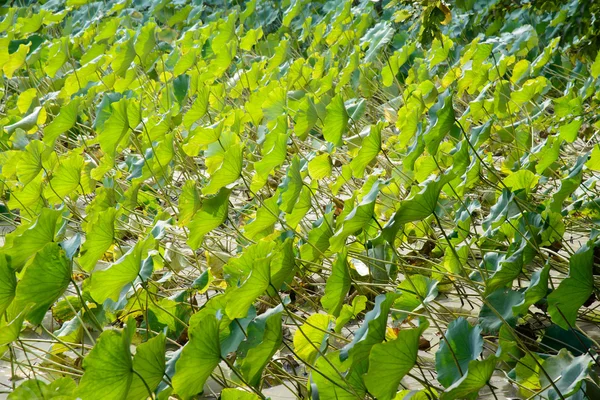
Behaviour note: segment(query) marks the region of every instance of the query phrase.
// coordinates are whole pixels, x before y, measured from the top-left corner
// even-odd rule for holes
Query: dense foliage
[[[251,0],[247,1],[51,0],[2,8],[0,27],[0,218],[5,235],[0,253],[0,367],[10,372],[0,388],[11,399],[191,399],[201,394],[229,399],[277,398],[283,389],[287,396],[318,399],[456,399],[482,396],[557,399],[598,399],[598,303],[600,192],[600,147],[598,139],[600,9],[596,1],[359,1]]]

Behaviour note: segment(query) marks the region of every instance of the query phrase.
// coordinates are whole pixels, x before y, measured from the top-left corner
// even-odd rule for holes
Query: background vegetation
[[[120,399],[217,397],[239,399],[294,397],[324,399],[599,398],[597,368],[600,191],[597,184],[600,164],[598,137],[600,5],[594,0],[544,1],[281,1],[52,0],[43,2],[16,2],[1,8],[0,36],[0,215],[4,234],[0,256],[0,317],[1,391],[11,399]]]

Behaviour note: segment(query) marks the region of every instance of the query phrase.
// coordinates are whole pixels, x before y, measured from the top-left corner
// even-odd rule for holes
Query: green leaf
[[[187,141],[183,146],[184,152],[190,156],[196,156],[200,151],[204,147],[219,141],[223,133],[224,125],[222,120],[209,126],[197,126],[188,135]],[[221,151],[221,143],[219,143],[219,147]]]
[[[498,114],[505,114],[510,109],[508,105],[508,101],[510,98],[510,84],[506,81],[499,81],[496,87],[494,98],[494,108]]]
[[[47,383],[37,379],[30,379],[23,382],[11,393],[8,396],[8,400],[48,400],[52,399],[59,400],[66,400],[73,397],[77,386],[73,379],[65,377],[58,378],[49,383]]]
[[[309,132],[316,124],[319,118],[317,111],[313,102],[309,97],[304,97],[294,118],[295,120],[294,132],[301,140],[305,140],[307,137]]]
[[[59,113],[44,129],[44,143],[50,147],[54,147],[55,141],[61,135],[69,131],[76,123],[81,101],[81,98],[77,97],[72,100],[61,108]]]
[[[537,75],[541,72],[542,68],[550,61],[561,39],[560,37],[554,37],[550,42],[544,49],[542,52],[535,60],[532,64],[532,74]]]
[[[199,248],[202,244],[204,236],[224,223],[228,214],[228,203],[231,190],[222,187],[216,195],[203,200],[200,210],[194,216],[188,225],[190,232],[188,241],[188,245],[194,249]]]
[[[192,180],[187,180],[183,186],[179,197],[178,206],[179,211],[178,220],[180,226],[186,226],[192,219],[195,214],[201,206],[200,196],[196,187],[196,182]]]
[[[577,139],[579,131],[584,121],[580,118],[577,118],[566,124],[562,125],[559,129],[559,136],[567,142],[570,143],[574,142]]]
[[[352,301],[352,305],[343,304],[339,315],[336,320],[335,332],[340,333],[344,325],[352,319],[357,317],[360,313],[366,309],[367,297],[362,295],[357,295]]]
[[[503,180],[503,183],[514,192],[518,190],[524,189],[527,194],[536,186],[538,182],[540,177],[532,172],[528,170],[521,169],[521,170],[511,174]]]
[[[361,39],[360,43],[363,48],[368,44],[369,46],[364,58],[363,62],[367,63],[375,60],[379,52],[385,45],[391,41],[394,35],[395,31],[389,22],[383,21],[374,25]]]
[[[28,89],[20,94],[17,101],[17,107],[21,114],[25,114],[29,110],[32,103],[39,104],[39,100],[37,99],[38,91],[34,88],[30,88],[32,89]]]
[[[345,298],[351,286],[351,281],[349,272],[347,258],[347,250],[344,249],[341,253],[338,254],[336,260],[333,262],[331,274],[327,280],[325,288],[325,294],[321,299],[321,303],[326,311],[333,316],[338,317],[340,313]]]
[[[587,354],[577,357],[573,357],[566,349],[562,349],[558,354],[543,361],[542,367],[546,374],[541,373],[539,376],[540,383],[542,388],[547,388],[539,396],[552,400],[565,399],[576,393],[580,389],[583,382],[588,378],[593,359]],[[551,385],[550,379],[554,382],[554,386]]]
[[[205,87],[203,87],[198,91],[197,96],[192,105],[183,118],[183,125],[188,129],[190,129],[192,125],[203,117],[206,113],[208,109],[210,91]]]
[[[450,91],[446,91],[440,95],[438,102],[429,110],[430,120],[430,124],[428,130],[423,134],[424,141],[428,151],[431,155],[435,155],[440,143],[453,127],[455,122],[455,112],[453,106],[453,97]]]
[[[30,48],[30,44],[20,44],[17,51],[11,54],[9,60],[3,66],[3,70],[7,77],[7,78],[11,79],[16,71],[24,65]]]
[[[360,231],[367,227],[372,222],[376,200],[380,190],[380,181],[376,181],[368,193],[363,197],[361,201],[343,220],[343,222],[340,228],[330,240],[331,248],[332,251],[341,251],[345,244],[347,237]]]
[[[521,274],[523,266],[523,248],[521,247],[514,251],[511,251],[513,247],[517,247],[513,245],[509,250],[508,254],[500,256],[497,269],[493,274],[486,282],[485,296],[511,283]]]
[[[165,372],[165,352],[166,336],[162,333],[147,341],[138,345],[133,360],[133,371],[135,371],[127,397],[127,399],[140,400],[148,398],[148,387],[152,391],[156,389],[161,382]]]
[[[4,353],[7,349],[7,345],[18,339],[20,333],[23,326],[25,315],[29,312],[31,305],[29,305],[15,316],[12,320],[4,317],[0,319],[0,352]]]
[[[110,104],[111,113],[107,120],[103,123],[98,135],[98,141],[104,154],[98,173],[100,177],[109,169],[113,166],[115,158],[115,153],[119,145],[125,137],[130,127],[129,115],[128,111],[129,103],[128,99],[124,98]],[[95,178],[99,178],[97,175]]]
[[[544,146],[538,154],[531,154],[537,161],[535,168],[536,169],[536,173],[541,174],[557,160],[559,156],[560,152],[560,146],[562,142],[561,140],[555,137],[549,137],[546,142]]]
[[[236,364],[244,377],[249,384],[258,388],[260,384],[262,373],[265,367],[282,344],[282,315],[283,307],[280,305],[255,318],[248,326],[246,333],[247,337],[246,341],[241,343],[238,349],[238,357],[236,360]]]
[[[331,176],[332,170],[332,165],[330,155],[326,153],[324,153],[315,157],[309,161],[308,166],[308,170],[310,175],[313,180],[319,180]]]
[[[71,265],[64,252],[57,243],[47,243],[35,256],[29,265],[26,266],[23,277],[18,283],[14,300],[16,309],[23,309],[30,304],[34,304],[27,314],[27,319],[33,324],[38,324],[43,320],[44,316],[49,308],[64,292],[70,283],[72,270]]]
[[[102,304],[108,297],[114,301],[118,301],[121,291],[126,285],[131,284],[139,277],[142,270],[149,264],[152,270],[152,258],[147,256],[148,252],[154,244],[154,239],[148,239],[143,241],[139,241],[125,254],[114,263],[110,265],[107,269],[94,271],[91,276],[91,282],[89,287],[90,293],[93,298],[98,304]]]
[[[114,54],[111,66],[116,75],[123,77],[126,73],[130,67],[136,56],[136,50],[134,44],[134,39],[130,38],[124,42],[118,43],[114,46],[113,50]]]
[[[503,289],[498,289],[486,297],[486,302],[481,308],[479,316],[479,323],[484,332],[489,333],[497,333],[504,324],[514,327],[517,321],[518,315],[513,313],[513,307],[521,303],[524,297],[522,293],[515,291]]]
[[[202,193],[206,195],[218,193],[217,192],[222,188],[236,181],[240,177],[243,163],[243,145],[239,143],[232,145],[225,153],[223,161],[221,165],[211,177],[209,184],[202,189]]]
[[[384,239],[393,245],[397,233],[401,226],[409,222],[423,220],[431,215],[435,210],[442,187],[451,179],[448,175],[443,175],[434,180],[429,180],[423,183],[421,192],[417,193],[412,199],[401,201],[399,207],[390,220],[384,227],[381,232],[380,237],[375,239],[374,242],[378,242]]]
[[[530,79],[525,82],[520,89],[512,92],[511,95],[511,101],[517,104],[517,106],[521,106],[531,101],[536,97],[544,92],[547,88],[549,82],[546,77],[541,76],[534,79]]]
[[[574,326],[576,321],[579,309],[588,300],[594,289],[593,271],[594,255],[594,244],[590,241],[578,249],[571,257],[569,261],[569,274],[548,297],[548,312],[553,322],[562,328],[567,330]]]
[[[144,66],[147,62],[147,58],[150,53],[154,50],[156,44],[155,35],[155,31],[157,26],[154,22],[150,22],[143,25],[139,31],[136,37],[134,47],[136,55],[140,57],[141,62]]]
[[[86,231],[86,240],[82,245],[78,262],[82,269],[87,272],[91,271],[99,260],[113,243],[114,237],[114,229],[116,214],[115,208],[108,208],[107,210],[96,213],[88,217],[88,223]]]
[[[53,199],[57,202],[63,202],[65,197],[70,195],[71,199],[76,199],[76,191],[80,189],[82,172],[85,165],[83,157],[77,153],[73,153],[67,158],[62,160],[51,180],[44,193],[49,200]]]
[[[0,254],[0,315],[4,315],[4,313],[8,307],[11,303],[15,296],[17,283],[16,276],[14,271],[7,262],[6,257],[2,254]]]
[[[578,189],[581,184],[583,175],[583,168],[584,164],[587,160],[587,155],[578,156],[574,166],[570,169],[567,177],[561,180],[559,188],[552,196],[552,200],[549,206],[550,211],[558,213],[562,211],[563,202],[574,192]]]
[[[260,258],[255,261],[249,276],[240,286],[231,288],[227,295],[228,301],[225,308],[225,312],[230,319],[241,318],[246,317],[248,310],[257,298],[265,292],[269,286],[270,282],[270,258]]]
[[[369,369],[364,379],[366,386],[370,393],[378,399],[393,399],[395,396],[402,378],[412,369],[416,362],[419,345],[419,339],[422,333],[428,324],[425,323],[417,328],[411,329],[404,329],[398,332],[398,337],[394,340],[374,345],[371,350],[369,357]]]
[[[278,201],[282,210],[283,211],[288,214],[293,212],[296,203],[300,195],[303,185],[300,169],[300,161],[298,156],[294,156],[290,165],[288,168],[287,173],[285,178],[279,186],[281,193],[280,197]]]
[[[25,151],[21,155],[21,157],[17,165],[17,175],[20,182],[26,185],[34,179],[42,169],[42,161],[45,148],[44,144],[40,141],[34,140],[27,145]]]
[[[293,339],[293,344],[295,352],[299,359],[308,365],[313,365],[322,348],[323,343],[327,338],[329,336],[327,332],[332,319],[329,315],[319,314],[313,314],[308,317],[305,323],[296,330]]]
[[[308,234],[308,243],[303,244],[300,248],[300,255],[302,259],[310,262],[319,258],[329,247],[330,239],[333,235],[332,227],[333,225],[333,211],[332,211],[313,223],[313,227]]]
[[[253,239],[267,235],[271,233],[275,224],[277,223],[280,212],[278,202],[279,196],[277,193],[269,199],[264,200],[262,206],[258,208],[254,220],[249,223],[246,226],[244,230],[246,237]]]
[[[539,378],[540,366],[544,361],[534,353],[530,352],[520,359],[513,371],[510,372],[509,376],[519,384],[519,392],[524,396],[529,397],[539,392],[541,388]]]
[[[596,171],[600,171],[600,145],[595,145],[591,153],[591,155],[589,161],[587,161],[585,165],[591,170]]]
[[[305,216],[311,208],[312,202],[311,189],[307,186],[303,186],[298,199],[293,210],[290,214],[286,214],[284,218],[286,223],[290,228],[295,229]]]
[[[238,388],[226,388],[221,391],[220,400],[259,400],[261,399],[257,394]]]
[[[37,125],[40,114],[42,110],[42,107],[35,107],[30,113],[25,116],[20,120],[12,124],[5,126],[4,129],[9,134],[14,133],[17,129],[21,129],[25,131],[28,131]]]
[[[46,74],[52,78],[54,78],[56,74],[68,59],[69,43],[69,38],[64,36],[58,40],[53,42],[53,44],[50,48],[50,53],[49,58],[47,64],[43,67]]]
[[[231,286],[237,287],[241,281],[245,280],[252,270],[255,262],[260,259],[272,256],[276,247],[276,243],[274,240],[262,239],[246,248],[238,257],[232,258],[228,258],[228,255],[224,255],[224,259],[227,263],[223,268],[223,272],[228,275],[228,280]]]
[[[518,61],[514,66],[511,78],[510,78],[513,83],[517,83],[523,78],[527,77],[528,74],[530,70],[530,63],[528,60],[524,59],[519,61]]]
[[[594,342],[586,336],[585,332],[574,330],[565,330],[554,324],[553,324],[545,329],[543,337],[539,347],[542,348],[547,352],[554,350],[557,352],[564,348],[575,355],[578,356],[585,354],[594,347]]]
[[[286,132],[287,128],[285,119],[279,118],[275,129],[266,136],[262,151],[263,157],[262,159],[254,164],[256,172],[252,179],[251,190],[255,192],[262,188],[267,182],[269,174],[271,174],[275,168],[279,166],[285,161],[287,153],[287,144],[289,137]]]
[[[274,297],[276,297],[278,292],[284,283],[289,282],[294,272],[296,266],[293,238],[286,238],[282,245],[277,247],[275,252],[273,255],[270,266],[270,283],[269,294]]]
[[[62,211],[45,208],[42,210],[35,223],[30,226],[27,230],[23,231],[21,235],[14,238],[12,247],[6,250],[6,255],[10,257],[9,261],[11,266],[14,270],[20,270],[27,260],[34,255],[47,244],[55,240],[55,236],[59,228],[58,224],[61,218]]]
[[[311,370],[311,378],[314,382],[320,399],[352,400],[358,397],[342,376],[340,376],[340,372],[344,373],[349,367],[349,360],[341,361],[339,355],[339,351],[332,351],[317,359],[314,369]]]
[[[448,388],[461,379],[468,372],[471,361],[477,359],[481,353],[483,348],[483,340],[479,326],[474,327],[470,326],[466,319],[460,317],[450,323],[444,337],[440,342],[440,346],[436,354],[436,363],[437,379],[443,386]]]
[[[429,61],[429,67],[432,68],[446,60],[451,50],[454,45],[453,41],[443,35],[439,38],[435,38],[433,41],[430,52]],[[440,10],[437,6],[435,10]],[[485,47],[482,44],[481,48]]]
[[[379,123],[370,127],[369,133],[363,140],[359,151],[356,157],[355,156],[350,163],[354,177],[361,178],[363,177],[366,166],[377,157],[381,148],[381,132],[383,128],[383,123]]]
[[[398,296],[396,293],[388,292],[389,293],[378,295],[375,299],[375,304],[372,310],[367,313],[361,327],[355,332],[353,341],[340,350],[340,359],[345,360],[349,359],[351,365],[346,378],[348,382],[358,394],[363,394],[367,391],[362,377],[368,371],[369,365],[369,355],[373,346],[384,341],[389,311]]]
[[[130,350],[132,332],[130,326],[121,332],[114,330],[107,330],[102,333],[92,349],[83,360],[84,374],[79,384],[77,395],[82,398],[89,399],[126,399],[133,380],[133,365]]]
[[[382,71],[382,81],[385,87],[390,87],[394,82],[394,78],[397,74],[400,68],[407,62],[409,57],[415,51],[416,47],[416,42],[412,41],[404,45],[401,49],[397,51],[390,57],[389,56],[388,62],[384,67]]]
[[[342,146],[342,138],[347,129],[349,116],[347,112],[341,95],[336,95],[327,106],[323,129],[323,135],[325,139],[336,146]]]
[[[439,399],[444,400],[451,400],[467,398],[470,399],[474,399],[478,398],[478,391],[488,383],[494,371],[497,360],[493,355],[482,361],[480,360],[473,360],[468,363],[468,372],[451,386],[446,389]]]
[[[407,399],[416,400],[429,400],[430,398],[430,394],[429,390],[424,389],[419,391],[415,390],[405,390],[399,391],[396,395],[395,400],[409,400]]]
[[[263,31],[261,26],[257,29],[251,29],[247,31],[245,35],[242,39],[240,43],[240,48],[244,50],[250,51],[255,44],[263,37]]]
[[[597,76],[600,76],[600,51],[599,51],[594,62],[591,66],[591,70],[590,72],[591,76],[595,79],[599,77]]]
[[[176,364],[176,372],[172,380],[174,392],[184,399],[188,399],[202,392],[206,381],[221,360],[221,353],[219,337],[219,323],[216,317],[212,314],[208,314],[189,327],[189,342],[184,346],[180,356]]]
[[[185,100],[189,89],[190,81],[190,77],[186,74],[182,74],[184,75],[180,75],[173,80],[173,92],[176,99],[179,104],[184,104],[184,100]]]
[[[302,8],[302,3],[299,1],[293,1],[291,5],[284,11],[283,16],[282,25],[285,27],[289,27],[293,19],[301,12]]]
[[[400,289],[401,293],[400,297],[395,301],[393,308],[396,310],[404,311],[408,313],[416,311],[420,308],[428,304],[438,296],[438,281],[421,275],[414,275],[406,278],[397,288]],[[396,316],[396,318],[401,319],[407,318],[408,314],[400,313],[400,316]]]
[[[549,262],[540,270],[538,270],[533,273],[528,287],[524,292],[523,300],[513,306],[513,312],[516,314],[525,314],[529,307],[545,297],[548,290],[548,283],[550,267]]]

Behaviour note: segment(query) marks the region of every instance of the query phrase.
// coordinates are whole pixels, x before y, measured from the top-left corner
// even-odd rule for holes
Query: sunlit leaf
[[[332,271],[327,281],[324,295],[321,299],[321,303],[326,311],[333,316],[338,317],[344,301],[350,287],[351,282],[348,268],[347,253],[345,250],[338,254],[338,255],[332,266]]]
[[[208,314],[191,326],[188,334],[190,339],[183,349],[179,358],[176,364],[176,372],[172,381],[175,392],[183,398],[189,398],[204,391],[204,383],[221,360],[221,355],[219,337],[219,324],[217,319],[214,315]]]
[[[98,261],[113,243],[114,237],[114,228],[116,216],[116,210],[110,207],[107,211],[99,212],[90,217],[90,220],[86,234],[86,240],[82,245],[78,262],[81,267],[84,271],[91,271],[95,266]]]
[[[299,358],[308,364],[313,364],[315,360],[321,351],[322,346],[328,335],[327,332],[332,319],[329,315],[319,314],[314,314],[309,317],[303,325],[298,328],[294,335],[293,342],[295,351]]]
[[[57,243],[47,243],[36,255],[30,263],[26,266],[24,274],[20,281],[18,282],[14,301],[16,309],[25,309],[28,305],[32,304],[31,308],[27,314],[26,318],[34,324],[39,324],[42,320],[48,309],[64,292],[67,288],[71,280],[71,274],[72,270],[71,265],[64,252]]]
[[[569,274],[548,297],[548,312],[551,317],[553,322],[566,330],[574,326],[579,308],[587,301],[593,290],[593,245],[588,242],[578,249],[576,253],[571,256],[569,263]]]
[[[133,332],[130,326],[122,331],[108,330],[102,333],[93,349],[85,358],[83,364],[84,373],[77,391],[78,396],[93,399],[105,398],[110,399],[119,399],[127,397],[134,377],[133,368],[133,363],[130,350],[131,340]]]
[[[247,340],[241,344],[238,350],[241,357],[236,360],[241,372],[250,385],[257,386],[258,388],[263,370],[272,357],[279,348],[282,342],[282,326],[281,321],[282,307],[278,306],[255,318],[249,325],[247,331]]]
[[[188,225],[190,232],[188,243],[192,248],[197,248],[201,246],[203,239],[205,235],[221,225],[227,219],[228,205],[229,198],[231,191],[226,188],[221,188],[217,194],[211,197],[204,199],[200,208]]]
[[[90,293],[96,302],[100,304],[104,302],[107,298],[117,301],[121,292],[125,285],[133,283],[140,275],[142,270],[148,267],[144,265],[149,263],[151,269],[152,263],[152,259],[146,255],[153,242],[150,238],[145,241],[140,241],[118,260],[106,269],[94,271],[92,275],[90,287]]]
[[[225,308],[228,317],[232,319],[245,317],[249,308],[259,296],[265,292],[269,286],[270,282],[270,258],[262,258],[255,261],[252,271],[246,280],[238,287],[232,288],[227,294],[228,302]]]
[[[20,269],[26,261],[40,250],[47,244],[54,241],[56,233],[60,226],[59,224],[61,211],[44,208],[41,212],[36,221],[32,225],[13,240],[12,247],[6,250],[6,254],[10,257],[9,261],[12,269]]]
[[[211,177],[209,183],[202,190],[203,194],[208,195],[217,193],[222,188],[235,182],[241,174],[243,161],[243,145],[239,144],[233,144],[225,153],[223,163]]]
[[[0,314],[4,314],[4,312],[11,303],[15,296],[17,283],[16,276],[14,271],[9,265],[4,255],[0,255]]]
[[[342,138],[347,129],[349,116],[346,110],[342,97],[339,95],[332,99],[326,108],[326,115],[323,128],[323,135],[326,140],[337,146],[342,146]]]
[[[378,124],[371,127],[368,135],[364,137],[358,154],[350,163],[354,177],[362,177],[367,166],[378,154],[381,148],[381,131],[384,125]]]
[[[365,379],[366,385],[370,392],[379,399],[393,399],[398,389],[401,379],[412,369],[416,362],[419,345],[419,339],[427,324],[424,324],[417,328],[401,330],[395,340],[379,344],[375,344],[372,349],[369,356],[369,369]]]
[[[51,147],[53,146],[58,137],[63,134],[67,133],[76,123],[80,105],[80,98],[75,98],[61,108],[59,113],[44,129],[44,143]]]
[[[77,386],[74,380],[66,376],[55,380],[48,384],[48,383],[35,379],[31,379],[23,382],[18,386],[16,390],[8,395],[9,400],[21,399],[22,400],[31,400],[54,399],[58,400],[72,397]]]

